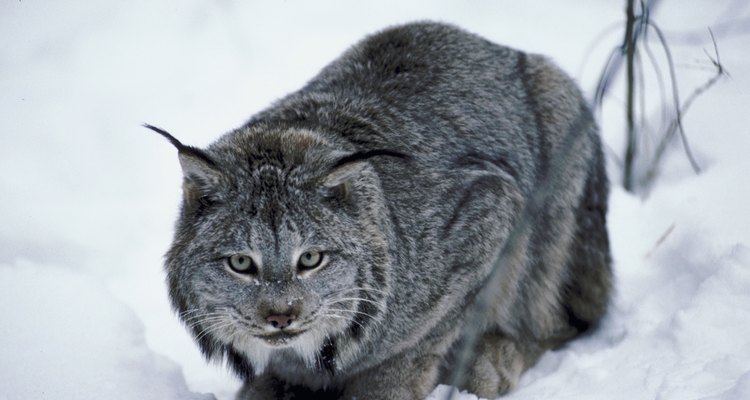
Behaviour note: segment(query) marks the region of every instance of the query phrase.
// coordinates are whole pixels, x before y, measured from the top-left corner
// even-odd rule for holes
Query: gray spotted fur
[[[480,396],[491,397],[510,390],[543,351],[560,345],[596,324],[607,308],[611,287],[610,253],[605,222],[608,190],[597,128],[574,82],[545,58],[503,47],[449,25],[418,23],[391,28],[366,38],[320,72],[312,81],[203,150],[176,144],[184,173],[184,201],[166,263],[171,302],[208,359],[224,360],[246,383],[237,398],[256,399],[292,398],[421,399],[450,374],[470,307],[531,196],[540,196],[542,204],[520,237],[487,312],[476,352],[462,386]],[[306,332],[272,345],[255,336],[269,331],[263,318],[270,313],[292,313],[298,316],[290,329]],[[253,255],[260,266],[256,276],[245,276],[229,271],[225,258],[234,254]],[[328,263],[305,275],[294,269],[300,250],[322,250]]]

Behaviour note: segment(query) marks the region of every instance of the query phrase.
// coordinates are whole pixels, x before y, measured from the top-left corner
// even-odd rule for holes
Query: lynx
[[[607,309],[612,283],[606,220],[608,188],[600,142],[591,113],[573,81],[547,59],[504,47],[449,25],[425,22],[389,28],[364,39],[331,63],[299,91],[288,95],[203,150],[183,144],[164,130],[146,125],[175,144],[183,173],[183,203],[165,265],[171,303],[207,359],[225,362],[245,383],[238,399],[423,399],[439,383],[449,382],[470,324],[479,330],[466,370],[457,386],[489,399],[512,389],[523,372],[544,353],[595,327]],[[477,325],[471,320],[479,294],[490,292]],[[502,280],[487,287],[494,268],[502,268]]]

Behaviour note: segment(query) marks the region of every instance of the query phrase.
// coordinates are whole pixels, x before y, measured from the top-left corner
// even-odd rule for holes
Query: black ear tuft
[[[367,161],[371,158],[378,156],[388,156],[397,158],[403,160],[410,160],[411,157],[403,153],[397,151],[385,149],[376,149],[365,151],[352,153],[340,158],[332,165],[331,170],[332,171],[347,164],[363,161]]]
[[[152,125],[144,123],[142,126],[155,132],[166,138],[178,151],[182,155],[189,155],[202,161],[211,166],[216,166],[216,163],[204,151],[194,147],[185,145],[168,132],[162,129]]]
[[[351,192],[352,181],[356,179],[367,165],[367,161],[375,157],[382,156],[394,157],[401,160],[411,160],[408,155],[396,151],[385,149],[371,150],[351,153],[347,153],[334,161],[321,182],[321,188],[326,197],[341,200],[347,200]]]
[[[172,145],[177,148],[179,160],[182,168],[184,179],[183,190],[186,203],[191,208],[200,207],[205,201],[205,199],[211,198],[218,186],[222,178],[222,174],[218,167],[217,163],[203,150],[190,146],[183,145],[180,141],[166,131],[162,129],[149,124],[143,124],[144,127],[157,133],[169,140]]]
[[[386,149],[371,150],[346,154],[333,162],[322,182],[324,187],[331,188],[338,186],[356,177],[364,168],[369,160],[374,157],[383,156],[395,157],[401,160],[411,160],[409,156],[403,153]]]
[[[155,132],[161,135],[167,139],[179,150],[185,147],[180,141],[166,131],[162,129],[152,125],[145,123],[142,126]]]

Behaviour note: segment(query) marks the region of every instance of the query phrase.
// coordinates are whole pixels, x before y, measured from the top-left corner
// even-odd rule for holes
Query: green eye
[[[247,274],[253,274],[257,272],[257,268],[251,257],[244,255],[239,254],[228,257],[227,261],[229,265],[232,270],[238,273]]]
[[[309,251],[301,254],[301,255],[298,261],[298,270],[310,270],[315,268],[319,266],[323,260],[323,256],[320,252],[314,251]]]

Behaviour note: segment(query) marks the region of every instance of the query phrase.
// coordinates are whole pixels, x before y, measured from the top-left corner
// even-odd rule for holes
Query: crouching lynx
[[[545,350],[561,345],[596,324],[607,308],[611,286],[610,254],[605,221],[608,188],[597,130],[587,107],[573,81],[546,59],[497,45],[451,26],[433,23],[418,23],[391,28],[366,38],[329,65],[299,91],[284,98],[204,150],[184,145],[161,129],[149,126],[176,145],[184,177],[184,199],[173,243],[165,258],[170,301],[208,359],[223,361],[245,382],[238,399],[421,399],[450,376],[473,308],[511,234],[518,233],[481,321],[481,329],[460,386],[480,396],[490,398],[508,391]],[[525,213],[534,200],[540,205]]]

